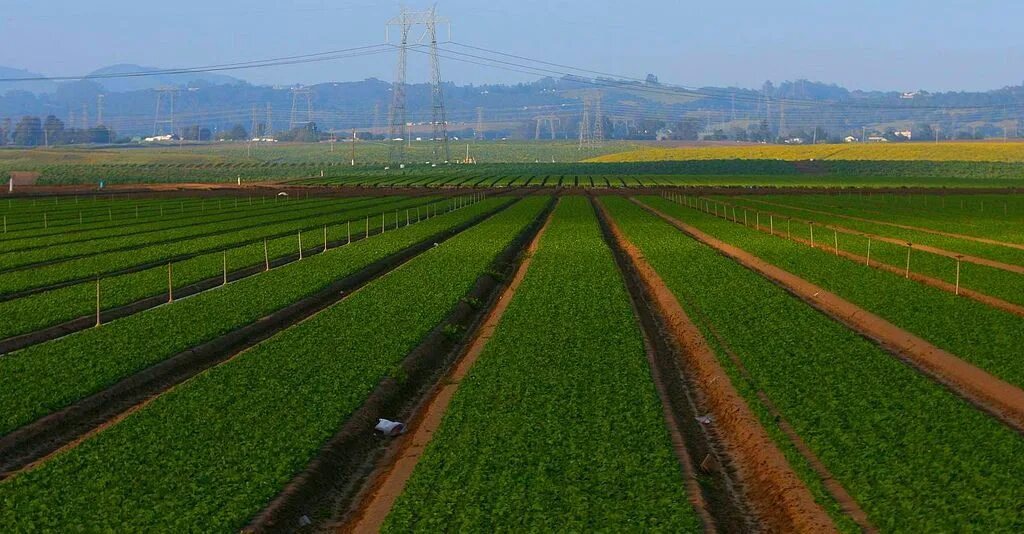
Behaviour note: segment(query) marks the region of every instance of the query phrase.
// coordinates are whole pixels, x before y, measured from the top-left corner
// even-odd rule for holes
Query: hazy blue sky
[[[664,81],[694,86],[735,84],[757,88],[765,79],[780,80],[801,77],[866,89],[988,90],[1024,81],[1024,2],[984,0],[861,0],[838,2],[821,0],[684,2],[678,0],[608,1],[517,0],[491,2],[448,0],[438,2],[438,11],[452,19],[454,40],[531,57],[638,77],[653,71]],[[5,0],[0,15],[0,65],[28,69],[50,75],[74,75],[119,62],[161,67],[180,67],[302,54],[383,42],[385,21],[396,13],[400,3],[332,0],[189,0],[155,1]],[[344,81],[374,76],[390,80],[394,69],[391,55],[230,73],[256,83]],[[520,81],[536,77],[448,61],[442,64],[445,78],[459,82]],[[411,78],[424,78],[424,57],[413,54],[410,68]],[[410,7],[429,7],[427,3],[407,2]]]

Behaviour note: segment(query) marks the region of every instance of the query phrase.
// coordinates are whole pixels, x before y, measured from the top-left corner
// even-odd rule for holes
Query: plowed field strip
[[[830,292],[771,264],[737,247],[730,245],[637,200],[633,199],[638,205],[661,218],[693,238],[713,248],[728,257],[763,276],[809,304],[877,343],[883,348],[911,364],[978,406],[988,411],[1019,432],[1024,432],[1024,391],[982,370],[914,335]]]
[[[130,266],[101,273],[102,277],[110,277],[142,271],[172,263],[177,263],[200,256],[228,248],[234,248],[260,242],[264,239],[272,239],[295,235],[295,231],[315,231],[320,229],[321,223],[314,226],[306,226],[287,231],[234,242],[218,247],[208,248],[203,250],[163,257],[158,260],[148,261]],[[0,303],[31,295],[95,280],[95,273],[87,276],[78,276],[74,278],[37,286],[0,295]],[[403,208],[430,204],[434,202],[425,202],[421,204],[402,205]],[[344,218],[334,224],[344,223],[349,220]]]
[[[845,219],[883,225],[908,230],[918,231],[926,233],[981,243],[999,246],[1021,250],[1024,250],[1024,245],[980,237],[943,231],[922,227],[907,225],[874,219],[865,218],[802,207],[755,199],[749,199],[751,202],[784,208],[797,210]]]
[[[486,318],[465,353],[449,376],[436,388],[428,402],[411,426],[411,430],[394,446],[398,449],[390,459],[390,463],[381,466],[372,490],[360,504],[351,521],[338,530],[342,532],[362,532],[379,531],[398,496],[402,493],[419,460],[440,424],[461,382],[478,359],[488,341],[492,338],[501,318],[526,274],[538,245],[550,222],[550,214],[527,248],[527,253],[510,282],[501,295],[496,305]]]
[[[477,217],[450,230],[437,234],[333,283],[312,296],[292,304],[257,321],[183,352],[129,377],[102,391],[0,438],[0,480],[38,464],[40,460],[73,447],[105,427],[110,420],[118,420],[171,389],[212,366],[223,363],[279,332],[310,317],[350,296],[353,292],[390,272],[424,252],[510,206],[506,205]]]
[[[630,258],[654,303],[687,360],[686,367],[697,374],[694,380],[705,394],[714,415],[714,421],[722,430],[723,437],[740,474],[746,485],[747,497],[760,517],[773,530],[783,532],[832,532],[836,530],[831,518],[815,501],[810,492],[790,466],[734,386],[701,332],[686,313],[665,283],[644,258],[641,252],[628,240],[612,222],[612,231],[618,243]]]
[[[967,298],[1019,316],[1024,317],[1024,306],[1023,306],[964,287],[960,287],[943,280],[918,273],[911,270],[908,275],[905,268],[870,259],[864,256],[837,248],[827,246],[827,242],[815,242],[796,236],[787,236],[775,231],[770,227],[755,224],[752,228],[761,232],[835,254],[858,263],[862,264],[905,277],[923,284]],[[881,240],[898,244],[905,244],[897,240],[889,240],[882,238]],[[731,220],[727,213],[719,216],[726,220]],[[916,247],[925,250],[927,247]],[[778,217],[787,217],[782,214]],[[871,237],[877,239],[878,235]]]

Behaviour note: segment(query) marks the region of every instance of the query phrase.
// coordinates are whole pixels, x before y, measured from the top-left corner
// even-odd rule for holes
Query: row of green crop
[[[605,201],[628,238],[638,246],[709,340],[724,339],[751,377],[747,382],[715,341],[720,358],[749,404],[758,407],[757,389],[762,391],[839,483],[845,487],[881,531],[927,532],[952,531],[1006,532],[1019,530],[1024,520],[1019,498],[1024,488],[1024,441],[1014,432],[850,330],[818,312],[771,283],[622,199],[610,198]],[[850,264],[831,260],[824,254],[736,226],[655,198],[649,202],[771,261],[793,258],[781,265],[805,276],[812,270],[835,272],[834,278],[872,276],[876,284],[866,283],[860,290],[904,302],[898,277],[865,269],[852,275]],[[762,422],[770,427],[778,424],[761,405]],[[964,327],[963,336],[981,340],[986,334]],[[920,310],[938,315],[931,306]],[[954,316],[945,325],[958,324]]]
[[[3,211],[2,216],[7,221],[7,232],[0,235],[0,240],[17,239],[25,237],[53,235],[63,232],[73,232],[88,229],[110,227],[121,225],[127,220],[134,220],[138,212],[138,218],[146,218],[161,215],[164,209],[169,213],[183,211],[179,201],[174,203],[167,201],[148,201],[124,202],[120,200],[114,201],[106,201],[62,208],[56,208],[52,206],[13,208]],[[191,203],[187,203],[190,213],[192,207]]]
[[[862,256],[865,264],[877,265],[882,264],[945,281],[954,286],[959,283],[960,287],[970,289],[1014,303],[1024,305],[1024,280],[1019,273],[969,262],[959,262],[954,258],[908,247],[905,243],[891,243],[860,235],[840,232],[836,229],[758,211],[722,202],[717,199],[710,200],[678,195],[668,195],[671,199],[683,205],[770,233],[781,238],[801,240],[827,251],[839,250]]]
[[[0,303],[0,316],[6,317],[0,324],[0,339],[29,333],[95,313],[97,282],[89,281],[30,295]],[[274,239],[267,239],[265,249],[262,241],[204,254],[172,264],[170,285],[175,289],[220,276],[225,269],[230,273],[247,268],[264,266],[265,262],[296,255],[298,251],[298,235],[288,235]],[[450,207],[447,201],[431,202],[431,198],[411,199],[395,198],[386,202],[354,207],[338,214],[338,219],[327,227],[327,242],[346,242],[351,232],[353,239],[379,233],[385,222],[389,231],[397,226],[406,226],[405,210],[409,210],[411,221],[423,220],[430,214],[442,213]],[[168,268],[162,265],[148,269],[99,279],[101,310],[107,310],[130,304],[146,298],[168,293]],[[311,231],[303,235],[303,249],[319,249],[324,243],[323,231]],[[379,215],[385,211],[389,214],[384,221]],[[400,210],[397,220],[393,210]]]
[[[364,197],[350,200],[330,199],[307,203],[301,206],[294,206],[290,209],[273,211],[257,210],[255,215],[250,217],[238,216],[198,225],[189,225],[136,234],[114,236],[39,248],[11,253],[0,253],[0,271],[45,262],[56,262],[72,258],[83,258],[111,252],[134,250],[222,235],[257,228],[271,227],[278,224],[299,221],[329,213],[336,213],[351,206],[358,206],[372,201]]]
[[[860,232],[897,239],[914,244],[930,246],[956,253],[974,256],[1016,265],[1024,265],[1024,251],[996,245],[909,229],[874,222],[855,220],[825,213],[818,213],[799,208],[782,206],[777,203],[767,204],[757,198],[734,197],[720,199],[738,206],[822,224],[836,226]]]
[[[810,281],[864,308],[950,352],[1018,386],[1024,386],[1024,362],[1017,357],[1020,345],[1019,333],[1024,331],[1024,318],[888,272],[882,271],[830,254],[828,250],[816,249],[768,235],[656,197],[645,197],[645,201],[680,219]]]
[[[0,434],[4,434],[47,414],[103,389],[130,375],[176,354],[244,326],[306,297],[374,262],[496,207],[502,200],[491,200],[454,213],[363,241],[253,276],[201,294],[46,343],[33,346],[0,358],[0,369],[8,386],[0,395]]]
[[[109,221],[115,217],[104,212],[101,216],[103,224],[95,225],[86,221],[79,227],[76,223],[74,229],[62,228],[47,233],[23,231],[0,240],[0,252],[6,253],[14,251],[123,236],[196,226],[209,223],[277,213],[316,204],[318,200],[299,200],[288,202],[270,202],[260,199],[254,201],[242,199],[237,203],[229,202],[227,207],[214,205],[211,209],[206,209],[195,199],[176,201],[164,201],[160,205],[152,204],[139,206],[139,217],[135,216],[134,211],[126,201],[124,217],[117,213],[117,223]]]
[[[444,419],[387,520],[385,532],[622,531],[700,532],[702,526],[686,496],[680,467],[674,455],[645,356],[643,341],[618,269],[603,239],[587,199],[569,196],[560,203],[523,280],[495,332],[451,403]]]
[[[768,197],[761,199],[793,207],[830,212],[837,215],[869,219],[886,223],[919,227],[939,231],[1024,244],[1024,233],[1020,230],[1024,221],[1024,209],[1011,213],[1009,199],[988,199],[986,214],[985,207],[966,210],[943,208],[938,206],[927,211],[903,209],[893,209],[887,204],[871,203],[865,199],[849,195],[833,196]],[[985,206],[985,199],[973,201],[979,206]],[[954,203],[967,200],[962,198],[950,200]],[[939,197],[932,197],[934,202]]]
[[[289,178],[314,176],[341,166],[342,162],[295,163],[261,162],[260,163],[217,166],[217,164],[125,164],[103,165],[53,165],[42,168],[38,183],[49,185],[93,184],[102,181],[108,184],[180,182],[233,182],[240,178],[244,181],[260,181],[273,178]]]
[[[142,264],[154,262],[167,262],[171,258],[192,254],[202,254],[236,247],[247,244],[261,243],[263,239],[296,235],[297,240],[300,232],[307,234],[320,231],[325,225],[335,227],[349,219],[329,210],[321,210],[321,212],[290,221],[245,229],[183,241],[138,248],[133,250],[110,252],[82,258],[72,259],[56,264],[40,266],[29,270],[0,273],[0,294],[4,294],[44,287],[61,282],[93,278]],[[398,206],[389,206],[388,210],[401,209],[423,203],[420,199],[408,199]],[[398,217],[394,214],[378,211],[379,216]]]
[[[373,182],[383,177],[389,181],[402,176],[447,176],[451,173],[502,176],[522,175],[543,176],[618,176],[647,175],[799,177],[806,182],[817,180],[832,182],[838,177],[855,181],[866,178],[897,185],[904,181],[939,184],[1008,184],[1019,184],[1024,167],[1021,163],[905,161],[819,161],[814,163],[816,171],[823,174],[803,175],[793,162],[774,160],[704,160],[649,162],[586,163],[495,163],[476,165],[458,165],[408,164],[402,169],[385,169],[383,165],[359,165],[353,168],[340,159],[289,162],[257,161],[249,163],[145,163],[141,164],[51,165],[42,168],[42,182],[52,184],[119,183],[207,181],[230,182],[240,177],[244,180],[255,180],[310,177],[324,173],[349,182]]]
[[[463,298],[500,252],[542,211],[547,199],[533,198],[522,202],[429,251],[317,315],[277,335],[223,365],[213,368],[161,397],[118,424],[34,470],[0,484],[0,528],[7,530],[34,528],[45,530],[221,531],[238,530],[293,478],[375,387]]]

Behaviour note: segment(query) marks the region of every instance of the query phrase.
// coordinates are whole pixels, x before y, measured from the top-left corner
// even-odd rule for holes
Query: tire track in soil
[[[418,425],[427,403],[446,383],[443,379],[455,366],[490,310],[497,306],[503,284],[491,274],[482,274],[467,297],[487,301],[483,306],[469,304],[465,298],[403,361],[401,366],[408,378],[399,383],[388,376],[381,381],[363,404],[345,423],[301,473],[262,511],[244,528],[243,532],[333,531],[350,519],[377,484],[376,479],[396,458],[409,434],[397,440],[381,437],[373,430],[379,417],[411,421],[410,426]],[[492,263],[492,269],[512,275],[517,259],[551,215],[555,202],[553,198],[546,207]],[[446,325],[463,325],[467,334],[459,340],[452,339],[443,332]]]
[[[987,238],[942,231],[928,228],[858,217],[849,215],[833,213],[826,211],[783,204],[764,200],[750,199],[753,202],[762,204],[831,216],[851,220],[889,226],[906,230],[918,231],[926,233],[992,245],[999,246],[1021,250],[1024,250],[1024,245],[1015,243],[1011,243]]]
[[[960,258],[962,261],[1024,275],[1024,266],[1012,264],[975,256],[963,254],[932,246],[919,244],[913,244],[914,249],[953,259]],[[761,213],[805,224],[812,224],[822,228],[832,229],[843,234],[863,237],[900,246],[906,246],[908,241],[900,239],[863,232],[835,224],[812,221],[770,211],[758,211]],[[746,208],[711,199],[702,199],[715,204],[741,209],[752,210],[754,208]],[[789,208],[789,206],[777,205],[778,207]],[[879,221],[865,221],[874,223]]]
[[[763,277],[823,313],[834,319],[944,386],[953,393],[992,415],[1019,433],[1024,433],[1024,391],[938,347],[919,337],[848,301],[733,245],[726,243],[631,197],[632,202],[664,220],[686,234]]]
[[[702,393],[743,485],[744,496],[761,521],[770,531],[816,533],[837,531],[832,519],[815,501],[810,491],[794,471],[734,386],[698,327],[693,323],[671,291],[638,249],[612,223],[611,228],[619,245],[629,258],[670,336],[681,349],[682,367],[690,372],[690,378]]]
[[[247,325],[164,360],[123,379],[109,387],[0,437],[0,482],[37,467],[50,458],[73,448],[169,391],[208,369],[235,358],[257,344],[343,300],[366,285],[400,267],[421,254],[513,205],[509,202],[446,231],[442,231],[333,283],[317,293]]]
[[[773,233],[772,229],[756,225],[747,227],[775,237],[781,238],[798,243],[851,260],[856,263],[899,275],[920,283],[951,293],[964,297],[1024,318],[1024,306],[1020,305],[961,286],[958,290],[956,285],[943,280],[911,271],[908,277],[904,268],[881,262],[875,261],[869,262],[867,257],[858,254],[817,243],[812,244],[809,240],[792,236],[785,236],[780,233]],[[718,216],[725,220],[739,224],[739,223],[726,217]],[[696,209],[682,204],[680,205]],[[782,217],[783,215],[773,214]]]
[[[396,500],[400,496],[432,438],[440,426],[450,404],[462,382],[489,342],[529,268],[534,254],[551,221],[550,213],[527,247],[526,252],[512,279],[499,296],[496,304],[486,317],[470,343],[450,374],[439,383],[410,426],[410,431],[396,441],[388,455],[371,478],[372,482],[358,506],[352,512],[351,519],[337,529],[338,532],[366,532],[379,531]]]

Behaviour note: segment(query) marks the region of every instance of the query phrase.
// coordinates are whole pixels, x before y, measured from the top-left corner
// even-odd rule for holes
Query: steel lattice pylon
[[[447,163],[450,159],[446,114],[439,63],[438,48],[438,27],[448,25],[450,35],[450,22],[446,19],[438,17],[434,9],[424,12],[411,12],[403,9],[400,15],[387,23],[387,42],[391,42],[390,28],[394,26],[398,27],[400,40],[398,46],[399,56],[390,112],[389,147],[389,159],[392,164],[406,163],[405,145],[411,142],[412,133],[408,127],[406,101],[406,79],[410,32],[414,26],[422,26],[426,28],[425,32],[418,40],[419,44],[429,39],[431,70],[432,129],[433,157],[434,162],[442,161]]]

